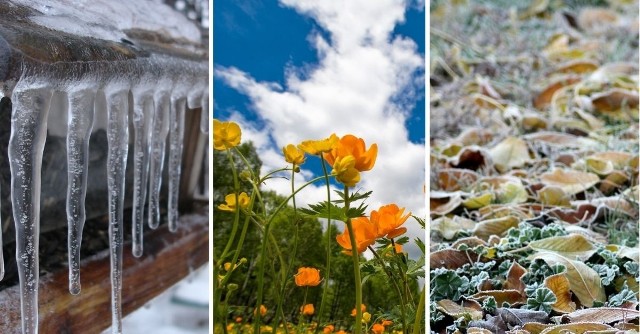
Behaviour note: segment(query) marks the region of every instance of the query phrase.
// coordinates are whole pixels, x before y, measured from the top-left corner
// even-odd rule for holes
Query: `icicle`
[[[169,193],[168,204],[168,219],[169,229],[172,233],[177,230],[177,224],[179,216],[178,211],[178,204],[180,183],[184,130],[185,114],[186,102],[184,98],[176,97],[172,97],[172,104],[170,120],[170,128],[169,141],[170,145],[169,152],[169,180],[168,189]]]
[[[108,159],[107,163],[108,179],[109,226],[112,294],[111,298],[112,310],[112,333],[122,333],[122,327],[121,293],[122,287],[123,213],[126,167],[128,148],[128,90],[115,90],[106,94],[108,121],[107,129],[108,147]]]
[[[16,257],[20,283],[22,322],[22,333],[30,334],[38,332],[38,301],[39,259],[38,255],[39,243],[39,225],[42,155],[46,137],[48,111],[52,95],[51,89],[41,87],[25,89],[16,88],[12,96],[13,106],[11,124],[11,133],[8,152],[11,172],[11,192],[12,204],[16,233]]]
[[[148,217],[149,227],[153,229],[158,227],[160,220],[160,192],[161,188],[163,167],[165,156],[166,137],[169,131],[169,120],[171,105],[170,94],[166,91],[159,91],[154,95],[155,107],[155,115],[151,135],[151,148],[149,176],[149,196]]]
[[[2,228],[2,224],[0,224],[0,282],[3,278],[5,273],[4,262],[3,249],[2,251],[3,246],[2,233],[3,233]],[[2,221],[0,215],[0,222]],[[1,204],[0,205],[1,208]]]
[[[89,141],[93,125],[95,90],[87,89],[81,89],[68,92],[68,120],[67,143],[68,180],[67,199],[68,241],[69,290],[71,294],[75,295],[79,294],[81,289],[80,280],[80,250],[82,239],[82,233],[86,217],[85,210],[85,201],[87,185]]]
[[[140,257],[143,252],[143,225],[145,201],[146,197],[149,166],[149,154],[150,150],[149,143],[150,137],[149,133],[152,126],[154,105],[152,96],[147,93],[141,94],[134,94],[133,122],[134,128],[134,163],[133,202],[132,233],[133,237],[132,246],[132,252],[135,257]]]
[[[200,125],[200,129],[203,134],[208,134],[209,132],[209,121],[210,123],[209,117],[208,98],[209,98],[208,94],[204,93],[202,97],[202,101]]]

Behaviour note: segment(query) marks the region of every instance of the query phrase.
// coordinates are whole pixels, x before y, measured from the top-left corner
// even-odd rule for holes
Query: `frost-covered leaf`
[[[484,240],[488,240],[490,236],[495,235],[499,236],[508,230],[513,227],[517,227],[519,223],[519,219],[510,215],[505,217],[497,218],[485,220],[478,223],[475,227],[473,234]]]
[[[569,195],[573,195],[586,190],[590,188],[600,181],[597,175],[590,173],[571,170],[556,169],[552,172],[548,172],[540,175],[541,182],[549,186],[556,186],[562,188],[563,191]]]
[[[628,321],[635,319],[639,317],[639,311],[625,308],[605,307],[601,307],[599,308],[591,308],[578,310],[565,315],[562,319],[567,319],[571,322],[584,322],[589,321],[594,322],[611,323],[618,322],[623,320]]]
[[[501,172],[505,172],[514,168],[522,167],[531,161],[528,148],[526,142],[519,138],[515,137],[508,137],[492,148],[489,152],[497,170]]]
[[[447,216],[442,216],[432,221],[431,226],[431,231],[437,231],[441,234],[444,239],[449,240],[453,239],[460,231],[471,230],[475,227],[476,223],[469,219],[458,216],[449,217]]]
[[[585,260],[592,256],[596,252],[597,248],[596,246],[583,236],[579,234],[573,234],[565,236],[557,236],[529,242],[529,247],[536,251],[546,251],[553,252],[573,260]]]
[[[605,324],[593,322],[584,322],[580,323],[565,324],[548,327],[539,334],[565,334],[569,333],[576,334],[582,334],[588,331],[594,331],[610,329],[613,327]]]
[[[549,265],[556,265],[560,264],[565,266],[567,271],[566,275],[570,283],[570,288],[583,305],[591,308],[595,302],[606,302],[606,296],[600,277],[594,270],[582,262],[572,260],[556,253],[546,252],[540,252],[531,256],[531,259],[542,259]]]
[[[470,197],[464,200],[462,204],[466,208],[471,210],[481,208],[485,206],[490,205],[493,200],[495,196],[494,197],[493,193],[488,192],[483,194],[475,196]]]
[[[557,312],[562,313],[567,313],[575,311],[576,307],[575,303],[571,299],[570,285],[569,281],[564,273],[548,276],[544,281],[544,286],[551,290],[553,292],[557,299],[555,303],[551,305],[552,309]]]
[[[482,319],[483,313],[482,311],[469,307],[465,307],[456,303],[448,299],[444,299],[437,302],[437,309],[446,314],[456,319],[460,317],[468,315],[472,320],[478,320]]]
[[[462,204],[462,197],[460,192],[431,192],[430,197],[430,210],[431,214],[440,215],[445,215],[453,211]]]

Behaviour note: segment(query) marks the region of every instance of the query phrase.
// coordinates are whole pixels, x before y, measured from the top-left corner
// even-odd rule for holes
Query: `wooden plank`
[[[148,231],[144,237],[144,255],[139,258],[132,257],[130,244],[125,244],[123,258],[123,282],[122,301],[123,315],[131,313],[188,275],[193,271],[208,262],[209,222],[206,215],[185,215],[180,218],[178,232],[169,233],[166,223],[156,230]],[[110,274],[108,249],[83,261],[81,268],[81,277],[82,291],[77,297],[68,293],[68,271],[64,270],[42,277],[39,286],[39,329],[41,333],[99,333],[111,325]],[[0,292],[0,334],[21,333],[19,288],[15,286]]]

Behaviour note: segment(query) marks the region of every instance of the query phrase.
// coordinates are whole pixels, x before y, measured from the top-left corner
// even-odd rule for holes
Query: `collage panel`
[[[639,273],[638,148],[638,1],[487,1],[432,1],[430,5],[430,99],[429,122],[430,143],[429,202],[429,325],[431,333],[637,333]]]
[[[210,258],[209,173],[209,8],[207,0],[135,0],[131,1],[7,0],[0,2],[0,333],[12,334],[61,333],[157,333],[178,334],[209,333]]]
[[[425,198],[425,3],[421,1],[307,1],[303,0],[243,1],[219,0],[213,8],[214,77],[212,185],[213,237],[213,333],[425,333]]]

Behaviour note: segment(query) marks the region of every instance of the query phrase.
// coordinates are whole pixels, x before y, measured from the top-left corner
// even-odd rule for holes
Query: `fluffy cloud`
[[[378,143],[379,149],[378,159],[372,171],[363,173],[359,187],[374,191],[369,203],[370,209],[389,203],[397,203],[419,216],[426,216],[424,193],[426,151],[423,143],[413,143],[409,141],[406,123],[416,99],[424,93],[424,58],[418,51],[416,43],[409,38],[393,35],[394,28],[403,21],[409,2],[400,0],[322,0],[280,0],[281,4],[292,8],[301,14],[311,17],[327,34],[311,32],[309,39],[317,51],[320,62],[310,69],[287,69],[284,87],[276,83],[258,82],[240,69],[229,67],[216,67],[214,75],[230,86],[248,96],[253,108],[262,119],[263,127],[259,130],[248,120],[237,114],[231,116],[243,126],[244,138],[254,141],[263,160],[265,170],[272,170],[284,165],[280,148],[290,143],[298,143],[303,140],[324,138],[333,132],[340,136],[349,133],[365,139],[366,144]],[[298,199],[298,203],[311,203],[325,198],[326,192],[324,186],[303,191]],[[287,194],[290,186],[286,180],[276,180],[265,186]],[[413,221],[408,227],[412,236],[423,236],[423,231]],[[313,177],[308,171],[303,171],[300,183]]]

